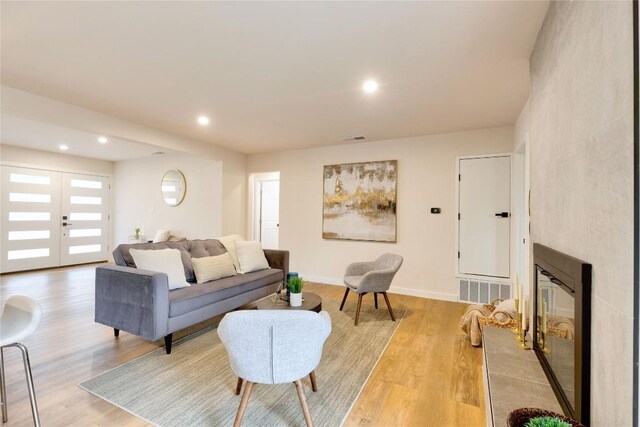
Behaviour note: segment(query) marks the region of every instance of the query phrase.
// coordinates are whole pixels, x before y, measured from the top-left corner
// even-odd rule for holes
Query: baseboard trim
[[[446,301],[458,302],[458,295],[445,293],[428,291],[408,288],[398,287],[392,285],[388,292],[399,294]],[[344,286],[342,279],[318,276],[315,276],[300,274],[306,281],[324,284],[333,285]]]

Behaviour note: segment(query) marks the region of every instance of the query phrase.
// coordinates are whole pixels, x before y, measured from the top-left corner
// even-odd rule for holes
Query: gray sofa
[[[172,333],[257,300],[273,293],[289,272],[289,251],[264,250],[270,269],[223,278],[197,285],[191,259],[221,254],[227,251],[217,239],[156,243],[124,244],[117,247],[113,253],[116,265],[105,266],[96,268],[95,292],[95,321],[114,328],[115,337],[122,330],[154,341],[164,337],[167,355],[171,353]],[[130,248],[154,250],[172,248],[180,250],[187,280],[192,286],[169,291],[166,274],[137,269],[129,252]]]

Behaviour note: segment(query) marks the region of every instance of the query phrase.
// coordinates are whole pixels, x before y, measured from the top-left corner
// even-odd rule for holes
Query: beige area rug
[[[214,326],[173,343],[172,355],[166,355],[163,347],[80,384],[81,388],[151,423],[161,426],[232,426],[241,397],[234,394],[236,379],[230,368],[226,351],[220,341]],[[317,427],[341,425],[405,314],[402,310],[395,310],[397,321],[393,323],[384,304],[377,311],[371,305],[363,305],[359,325],[354,327],[355,304],[351,300],[345,307],[345,311],[340,313],[338,302],[324,300],[322,308],[330,313],[332,320],[332,332],[325,344],[322,359],[316,371],[318,392],[312,392],[308,376],[303,382],[313,421]],[[255,384],[243,421],[244,426],[298,426],[305,424],[294,384],[267,385]]]

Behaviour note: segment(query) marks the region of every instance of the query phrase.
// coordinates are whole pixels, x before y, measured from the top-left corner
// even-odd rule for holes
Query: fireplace
[[[589,425],[591,317],[591,265],[540,244],[534,244],[534,260],[535,276],[533,294],[535,320],[533,324],[534,350],[565,414],[586,425]]]

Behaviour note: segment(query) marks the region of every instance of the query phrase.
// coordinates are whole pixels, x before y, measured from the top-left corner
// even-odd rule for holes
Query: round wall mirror
[[[166,204],[173,207],[178,206],[184,199],[186,191],[186,181],[184,175],[178,170],[168,170],[164,175],[161,184],[161,190],[163,198]]]

